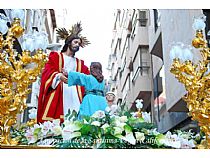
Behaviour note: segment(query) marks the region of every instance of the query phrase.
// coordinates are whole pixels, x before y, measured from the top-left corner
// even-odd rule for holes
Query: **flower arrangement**
[[[141,100],[137,100],[136,105],[138,112],[129,113],[131,112],[121,110],[117,107],[110,108],[105,111],[97,111],[91,116],[85,116],[80,120],[77,119],[77,113],[74,111],[70,112],[65,116],[65,120],[61,125],[59,120],[54,120],[51,122],[49,121],[42,124],[36,124],[31,127],[26,127],[22,128],[22,134],[19,130],[19,144],[38,145],[50,145],[56,148],[104,148],[102,149],[113,148],[117,149],[124,148],[144,148],[142,149],[151,148],[195,148],[197,143],[201,140],[201,136],[196,143],[196,138],[198,138],[198,135],[196,135],[190,131],[188,132],[176,131],[172,134],[169,130],[166,134],[159,133],[151,122],[150,118],[150,114],[146,112],[141,112],[141,108],[143,107]],[[13,132],[13,136],[17,137],[18,130],[17,132]]]

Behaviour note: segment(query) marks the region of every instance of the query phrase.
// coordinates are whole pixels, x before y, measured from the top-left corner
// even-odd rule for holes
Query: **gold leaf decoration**
[[[81,47],[85,47],[87,45],[91,43],[87,40],[87,38],[83,36],[81,36],[81,31],[83,30],[81,24],[81,22],[79,22],[75,24],[70,28],[72,29],[69,29],[69,33],[65,28],[60,28],[56,30],[59,38],[65,40],[68,38],[68,39],[72,37],[73,36],[77,36],[82,39]]]

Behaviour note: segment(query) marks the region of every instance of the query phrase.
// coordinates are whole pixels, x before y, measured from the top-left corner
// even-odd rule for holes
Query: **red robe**
[[[37,121],[38,123],[40,122],[41,123],[45,121],[49,121],[55,119],[60,119],[62,123],[64,118],[63,107],[63,82],[60,82],[56,88],[56,89],[51,88],[52,82],[56,74],[61,73],[61,69],[63,68],[64,64],[63,53],[51,52],[49,56],[49,60],[46,64],[42,74],[41,81],[38,103]],[[88,74],[90,73],[88,67],[84,65],[84,61],[77,58],[76,59],[77,66],[76,71],[81,73]],[[84,87],[80,86],[77,86],[77,90],[80,102],[81,104],[84,94]]]

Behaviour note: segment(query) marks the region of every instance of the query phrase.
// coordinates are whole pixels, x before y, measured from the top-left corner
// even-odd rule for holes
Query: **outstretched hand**
[[[62,73],[60,77],[60,80],[65,83],[67,84],[68,82],[68,78]]]
[[[66,70],[64,69],[62,69],[61,72],[62,72],[60,78],[61,81],[67,84],[68,82],[68,74]]]
[[[61,68],[63,69],[61,70],[63,75],[67,78],[68,78],[68,73],[65,69]]]

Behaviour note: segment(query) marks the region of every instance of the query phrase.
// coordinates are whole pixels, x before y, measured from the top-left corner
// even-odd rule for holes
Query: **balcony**
[[[163,61],[163,57],[162,42],[162,36],[161,33],[157,34],[157,36],[158,36],[156,41],[155,42],[153,47],[151,51],[151,55],[152,54],[162,59]]]
[[[132,80],[130,92],[128,94],[129,101],[133,103],[131,108],[133,108],[135,107],[134,102],[136,99],[143,99],[144,101],[144,105],[143,109],[145,109],[149,106],[151,98],[151,94],[152,90],[151,81],[150,75],[148,75],[142,76],[142,67],[139,66],[135,72],[134,73],[133,77],[130,79]],[[147,69],[149,68],[148,66]]]

